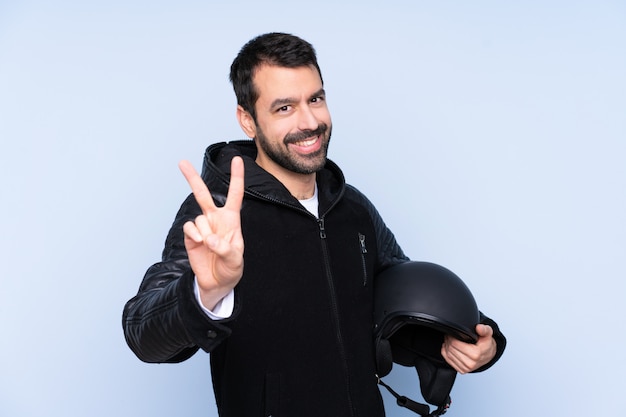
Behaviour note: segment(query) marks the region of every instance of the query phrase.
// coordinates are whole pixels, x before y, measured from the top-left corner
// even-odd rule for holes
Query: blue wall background
[[[502,361],[487,373],[458,377],[449,416],[495,416],[620,414],[626,406],[623,394],[626,226],[626,5],[620,1],[385,1],[320,1],[309,3],[218,1],[6,1],[0,2],[0,266],[0,416],[216,416],[206,353],[179,365],[148,365],[137,360],[126,346],[120,326],[123,303],[135,293],[146,267],[158,260],[166,232],[188,188],[176,165],[180,159],[191,159],[199,168],[204,148],[212,142],[243,138],[235,119],[235,100],[226,76],[232,59],[247,40],[263,31],[289,31],[310,40],[318,50],[335,127],[330,156],[344,168],[347,178],[374,201],[410,257],[446,264],[469,284],[482,310],[499,321],[510,342]],[[414,370],[396,367],[387,382],[409,396],[419,392]],[[385,395],[389,417],[412,416]]]

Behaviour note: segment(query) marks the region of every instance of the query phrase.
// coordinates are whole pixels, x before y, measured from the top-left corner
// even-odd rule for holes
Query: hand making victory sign
[[[223,207],[217,207],[209,190],[200,176],[188,161],[180,161],[179,167],[190,186],[202,213],[193,221],[186,222],[183,227],[184,235],[184,242],[191,267],[196,277],[200,291],[200,297],[204,306],[208,309],[213,309],[218,302],[232,290],[242,277],[243,271],[243,258],[244,244],[241,229],[240,211],[244,194],[244,167],[243,160],[239,157],[234,157],[231,163],[231,177],[226,202]]]

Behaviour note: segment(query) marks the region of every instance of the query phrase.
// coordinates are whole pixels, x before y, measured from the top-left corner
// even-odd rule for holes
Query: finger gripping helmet
[[[465,342],[474,343],[479,339],[474,329],[480,320],[480,314],[475,300],[469,289],[459,277],[449,270],[434,263],[410,261],[389,267],[376,277],[374,295],[375,346],[378,377],[383,377],[391,371],[393,363],[415,367],[419,377],[422,396],[428,403],[436,405],[445,412],[450,400],[449,395],[456,377],[456,371],[446,363],[441,354],[441,349],[445,335],[450,335]]]

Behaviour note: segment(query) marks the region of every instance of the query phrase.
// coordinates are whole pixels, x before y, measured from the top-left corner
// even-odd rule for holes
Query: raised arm
[[[186,222],[183,227],[184,235],[184,242],[191,267],[196,277],[200,291],[200,296],[203,304],[207,309],[211,309],[227,294],[232,290],[239,281],[243,273],[243,255],[244,245],[241,230],[240,212],[244,193],[244,169],[243,160],[239,157],[234,157],[231,164],[231,180],[225,205],[221,207],[216,207],[210,192],[202,179],[193,167],[188,161],[182,161],[179,166],[191,188],[195,198],[202,211],[201,215],[197,216],[195,220]]]
[[[217,208],[205,184],[188,162],[181,162],[180,167],[195,194],[186,199],[179,211],[167,237],[162,261],[151,266],[147,271],[136,295],[125,304],[122,320],[125,338],[132,351],[142,360],[148,362],[180,362],[190,357],[200,348],[209,352],[231,334],[229,319],[219,321],[211,320],[199,305],[194,292],[194,274],[202,293],[203,303],[210,307],[233,288],[241,277],[243,269],[243,244],[240,225],[240,211],[243,195],[243,160],[234,157],[231,167],[231,181],[225,205]]]

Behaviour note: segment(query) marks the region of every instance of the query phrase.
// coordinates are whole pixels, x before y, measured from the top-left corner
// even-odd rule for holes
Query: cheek
[[[292,131],[293,127],[292,123],[286,120],[278,120],[271,123],[266,123],[262,128],[265,135],[269,142],[275,143],[277,142],[279,143],[283,141],[284,137]]]
[[[274,130],[275,137],[279,138],[282,140],[286,135],[295,133],[299,132],[299,123],[298,118],[294,116],[295,117],[290,117],[283,119],[277,120],[273,127],[273,132]]]
[[[331,125],[331,121],[330,112],[329,112],[327,107],[317,109],[316,114],[315,112],[316,117],[319,122],[322,122],[330,126]]]

